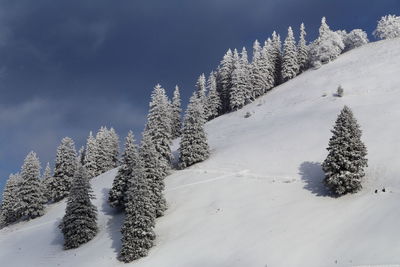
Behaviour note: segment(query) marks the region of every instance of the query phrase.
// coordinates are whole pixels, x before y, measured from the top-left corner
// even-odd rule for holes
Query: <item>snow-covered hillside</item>
[[[400,74],[400,40],[389,40],[370,44],[342,55],[335,61],[316,70],[312,70],[276,88],[264,97],[236,112],[225,115],[207,123],[207,130],[212,154],[209,160],[182,171],[176,171],[166,179],[166,192],[169,208],[165,216],[156,221],[157,243],[148,256],[126,266],[151,267],[241,267],[245,266],[274,267],[305,266],[309,267],[352,266],[371,264],[400,264],[400,155]],[[115,260],[120,244],[121,214],[115,214],[106,201],[108,192],[117,171],[113,170],[94,179],[93,183],[99,215],[100,232],[93,240],[77,249],[66,251],[62,250],[63,238],[57,226],[64,212],[65,202],[47,207],[47,214],[40,218],[10,226],[0,231],[0,266],[88,266],[105,267],[126,265]],[[369,165],[364,189],[359,193],[338,198],[328,197],[321,183],[323,176],[320,165],[324,159],[331,129],[338,113],[345,104],[351,107],[363,130],[363,140],[368,148]],[[344,97],[340,98],[334,96],[339,83],[344,89]],[[248,111],[253,115],[248,118],[243,117]],[[385,186],[386,192],[380,191]]]

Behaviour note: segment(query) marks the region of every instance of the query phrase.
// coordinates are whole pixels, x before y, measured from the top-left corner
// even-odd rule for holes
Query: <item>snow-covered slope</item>
[[[212,154],[209,160],[182,171],[176,171],[166,179],[166,192],[169,208],[165,216],[157,220],[157,244],[147,257],[128,265],[143,267],[241,267],[245,266],[278,267],[304,266],[311,267],[348,266],[372,264],[400,264],[400,155],[400,74],[400,39],[370,44],[342,55],[335,61],[316,70],[311,70],[275,89],[267,95],[237,112],[225,115],[208,123],[207,128]],[[49,206],[46,215],[33,221],[16,224],[0,231],[0,266],[124,266],[115,259],[120,246],[121,214],[115,214],[105,200],[116,171],[113,170],[94,179],[93,183],[99,215],[100,231],[96,238],[78,249],[63,251],[61,234],[57,227],[65,208],[64,202]],[[359,193],[338,198],[328,197],[321,184],[323,176],[320,165],[326,155],[326,148],[336,116],[344,105],[351,106],[364,132],[363,139],[369,150],[369,166],[364,189]],[[333,96],[340,83],[344,89],[344,97],[340,98]],[[375,194],[374,190],[386,187],[386,191]],[[245,112],[252,112],[252,117],[244,118]]]

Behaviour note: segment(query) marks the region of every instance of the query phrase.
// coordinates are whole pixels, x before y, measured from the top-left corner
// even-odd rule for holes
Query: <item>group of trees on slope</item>
[[[125,139],[125,147],[121,160],[119,156],[119,138],[113,128],[101,127],[95,136],[90,133],[85,147],[76,152],[74,141],[68,137],[63,138],[57,150],[53,175],[48,162],[42,177],[40,173],[41,165],[35,152],[30,152],[26,158],[20,173],[10,175],[3,194],[3,199],[0,212],[1,226],[5,226],[20,220],[28,220],[44,215],[45,204],[57,202],[68,197],[65,216],[59,226],[64,235],[65,249],[75,248],[92,239],[97,231],[97,209],[91,202],[92,195],[89,180],[109,170],[119,166],[118,171],[109,194],[110,206],[126,211],[126,218],[122,229],[123,237],[123,245],[120,255],[120,259],[127,262],[144,255],[151,245],[155,237],[153,230],[156,218],[162,216],[167,208],[167,204],[163,194],[165,178],[172,167],[173,159],[170,146],[173,139],[182,136],[179,166],[183,168],[206,159],[209,154],[206,135],[203,127],[206,120],[202,104],[204,100],[196,90],[187,108],[183,123],[181,117],[182,110],[179,88],[175,88],[171,102],[161,85],[156,85],[151,96],[149,112],[140,147],[136,145],[135,138],[131,130]],[[149,231],[148,242],[140,241],[145,227]],[[142,218],[151,225],[136,222]],[[140,248],[136,244],[143,244]]]
[[[76,248],[92,239],[97,234],[97,208],[90,202],[93,197],[89,180],[111,169],[120,166],[109,194],[109,202],[111,206],[123,210],[126,216],[121,231],[123,235],[119,260],[129,262],[147,255],[149,249],[154,245],[155,235],[154,230],[156,218],[162,216],[167,208],[167,204],[163,194],[165,178],[172,167],[173,159],[170,146],[173,138],[181,137],[178,168],[184,168],[207,159],[210,153],[204,128],[205,122],[225,113],[239,109],[267,92],[276,86],[293,78],[312,66],[317,67],[334,59],[342,53],[364,44],[368,42],[367,34],[359,28],[350,32],[342,31],[331,31],[324,17],[321,22],[318,39],[307,45],[305,27],[301,23],[299,40],[296,44],[292,28],[290,26],[282,48],[280,36],[275,32],[262,45],[256,40],[253,46],[252,59],[249,63],[246,47],[239,53],[236,49],[227,51],[216,71],[212,71],[207,80],[203,73],[196,82],[196,88],[191,97],[182,123],[181,120],[181,100],[178,86],[174,91],[172,101],[168,98],[164,89],[159,84],[155,87],[151,96],[150,109],[140,145],[137,147],[134,134],[130,131],[125,139],[125,148],[120,162],[119,155],[119,138],[114,129],[100,128],[95,137],[90,133],[85,147],[76,152],[74,141],[70,137],[63,138],[57,150],[53,175],[48,162],[42,177],[40,173],[41,165],[36,153],[31,152],[27,155],[19,173],[11,174],[4,189],[0,212],[0,225],[5,226],[19,220],[28,220],[44,215],[45,203],[53,203],[68,197],[65,215],[59,226],[64,235],[65,249]],[[339,115],[333,130],[333,135],[329,143],[328,155],[322,166],[326,174],[325,183],[336,195],[357,192],[361,187],[361,183],[367,163],[365,146],[361,140],[361,130],[349,107],[345,107]],[[389,15],[380,20],[374,35],[382,39],[396,38],[400,36],[400,17]]]

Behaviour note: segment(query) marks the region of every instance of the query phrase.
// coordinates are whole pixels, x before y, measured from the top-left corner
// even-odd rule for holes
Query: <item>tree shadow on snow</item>
[[[106,229],[107,232],[112,241],[112,249],[118,254],[120,250],[122,245],[121,242],[122,235],[120,231],[123,223],[124,217],[125,216],[123,211],[119,209],[112,208],[108,203],[109,189],[105,188],[102,191],[103,195],[103,199],[105,199],[105,200],[102,205],[102,211],[105,215],[109,215],[110,217],[107,222]]]
[[[306,161],[301,164],[299,168],[299,173],[301,177],[301,178],[305,183],[304,189],[306,189],[317,196],[321,196],[325,197],[330,196],[332,197],[332,195],[329,191],[325,186],[323,182],[324,176],[325,175],[319,162],[312,162]]]

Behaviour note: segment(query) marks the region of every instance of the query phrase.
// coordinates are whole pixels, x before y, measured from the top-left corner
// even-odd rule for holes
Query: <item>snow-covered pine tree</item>
[[[92,178],[96,176],[98,172],[97,171],[97,166],[96,162],[97,156],[97,147],[96,140],[93,136],[92,132],[90,132],[87,140],[86,147],[85,157],[84,162],[85,162],[84,166],[87,171],[89,179],[90,178]]]
[[[97,176],[116,167],[118,160],[118,137],[115,132],[112,128],[110,130],[105,127],[101,127],[97,133],[95,142],[96,146],[95,152],[96,158],[95,160],[96,164],[96,176]]]
[[[319,35],[320,37],[326,35],[331,31],[330,28],[327,23],[326,18],[327,17],[322,17],[321,22],[321,24],[319,30]]]
[[[232,78],[231,83],[232,83],[232,87],[230,91],[230,110],[237,110],[244,106],[247,98],[246,95],[249,91],[247,79],[248,79],[248,72],[247,65],[245,65],[245,62],[238,58],[236,60],[237,51],[235,48],[234,57],[234,70],[232,74]],[[246,55],[247,57],[247,52]]]
[[[241,66],[245,75],[244,76],[244,80],[243,82],[245,90],[244,93],[245,100],[245,104],[251,103],[254,99],[252,94],[253,90],[251,79],[251,65],[249,64],[247,51],[245,47],[243,47],[242,50],[240,58]]]
[[[0,228],[8,225],[20,219],[21,215],[21,206],[19,194],[19,188],[22,180],[19,174],[11,174],[8,179],[3,192],[1,205],[0,212],[2,219],[0,223]]]
[[[28,220],[44,215],[44,198],[40,178],[40,168],[41,170],[40,162],[35,152],[31,151],[25,159],[21,169],[21,176],[22,180],[19,189],[18,195],[20,199],[21,207],[20,211],[23,218]]]
[[[51,191],[49,185],[52,181],[54,178],[51,172],[50,164],[48,161],[41,180],[45,202],[48,202],[51,198]]]
[[[183,128],[182,133],[182,137],[180,143],[180,155],[179,164],[181,168],[185,168],[199,162],[203,161],[209,157],[209,147],[207,142],[207,138],[206,134],[204,130],[204,123],[205,121],[202,115],[203,111],[201,105],[194,94],[190,99],[189,104],[185,113]]]
[[[280,84],[282,81],[281,72],[282,74],[282,47],[280,35],[278,34],[274,31],[272,35],[272,49],[270,53],[269,54],[271,58],[271,62],[273,63],[274,67],[273,66],[274,72],[274,80],[275,86]]]
[[[233,54],[230,48],[228,50],[224,56],[218,68],[217,83],[217,89],[220,95],[222,108],[221,106],[221,114],[223,114],[229,111],[230,107],[229,96],[230,98],[230,92],[232,85],[232,73],[234,69],[234,63]]]
[[[297,57],[299,68],[299,72],[301,72],[305,71],[308,67],[309,56],[308,53],[308,48],[305,37],[306,35],[306,33],[304,23],[302,23],[300,27],[300,36],[299,41],[297,47]]]
[[[268,39],[265,43],[262,49],[261,54],[261,61],[260,59],[259,65],[261,72],[261,78],[260,82],[261,86],[261,90],[262,94],[266,93],[274,87],[275,81],[275,69],[276,69],[275,65],[271,59],[272,57],[273,59],[273,54],[275,49],[272,45],[272,41]]]
[[[180,94],[178,85],[177,87],[176,85],[174,92],[173,91],[172,105],[171,124],[172,124],[171,129],[171,136],[173,139],[179,137],[181,133],[181,112],[182,114],[181,101]]]
[[[78,152],[77,159],[77,160],[83,167],[85,164],[85,156],[86,150],[84,146],[81,146],[81,147]]]
[[[112,207],[124,208],[126,201],[126,194],[128,187],[129,180],[132,176],[132,172],[138,164],[139,158],[138,149],[135,143],[133,132],[129,131],[127,136],[125,140],[125,147],[124,152],[122,156],[122,164],[113,182],[112,188],[109,192],[109,202]]]
[[[76,248],[94,238],[94,237],[98,231],[97,220],[97,208],[91,203],[92,192],[88,177],[85,168],[79,164],[73,178],[71,190],[68,199],[65,214],[59,226],[64,236],[64,248],[69,249]]]
[[[334,193],[338,195],[342,195],[356,192],[362,188],[362,179],[365,175],[364,168],[367,167],[367,158],[366,160],[367,150],[361,139],[362,132],[350,108],[345,106],[339,114],[332,131],[333,135],[329,142],[328,151],[328,155],[322,165],[322,167],[325,173],[325,183],[330,189]]]
[[[122,236],[122,246],[118,259],[127,263],[140,258],[145,257],[150,249],[154,244],[156,236],[154,232],[156,213],[152,188],[149,184],[153,181],[148,179],[149,177],[144,170],[144,167],[140,160],[139,163],[132,173],[128,180],[130,181],[127,193],[127,200],[125,210],[126,216],[121,230]],[[153,145],[152,149],[155,154],[157,154]],[[163,161],[166,160],[161,157],[159,158]],[[145,150],[148,149],[146,146]],[[151,141],[150,139],[146,141]]]
[[[48,190],[50,198],[49,200],[55,202],[59,201],[68,196],[71,186],[72,179],[75,173],[77,164],[77,156],[74,141],[68,137],[64,137],[61,142],[57,149],[56,159],[53,179],[50,179],[47,185]]]
[[[380,39],[393,39],[399,37],[400,37],[400,16],[390,15],[386,15],[381,18],[378,22],[378,23],[377,27],[373,33],[375,37],[379,38]]]
[[[158,217],[162,216],[167,208],[167,204],[163,194],[163,191],[165,187],[164,178],[168,175],[170,167],[169,163],[166,160],[157,150],[155,145],[150,135],[145,131],[142,138],[140,150],[139,154],[143,164],[144,169],[145,177],[149,186],[151,190],[151,197],[153,206],[155,211],[155,215]]]
[[[263,72],[261,68],[261,58],[262,48],[259,43],[256,39],[253,45],[253,56],[251,66],[251,81],[253,89],[252,98],[254,99],[262,95],[264,91],[263,87],[264,87],[262,82],[263,78]]]
[[[168,106],[168,99],[163,88],[158,83],[155,87],[151,96],[150,108],[148,114],[147,121],[145,129],[145,135],[149,136],[154,144],[156,149],[167,161],[169,164],[172,160],[172,155],[170,146],[171,144],[171,118],[170,109]]]
[[[206,80],[205,75],[203,72],[199,77],[196,83],[196,90],[198,98],[202,101],[201,102],[205,101],[206,93],[207,95],[206,89],[207,91],[206,84]]]
[[[368,43],[369,42],[367,33],[364,31],[360,29],[355,29],[348,33],[347,33],[343,39],[343,42],[345,46],[344,51],[345,52],[346,52],[355,48],[360,47]]]
[[[294,36],[293,31],[291,27],[289,27],[288,30],[288,34],[284,42],[284,53],[282,63],[282,72],[281,74],[283,81],[287,81],[295,77],[299,71],[299,67],[297,59],[298,58],[297,51],[296,42]]]
[[[217,90],[216,76],[215,73],[211,72],[209,77],[208,80],[208,89],[207,104],[206,108],[207,112],[207,120],[210,120],[217,117],[221,108],[221,99],[219,94]]]
[[[344,48],[344,44],[341,36],[336,32],[331,31],[324,16],[321,21],[321,25],[319,29],[319,36],[310,46],[309,55],[311,63],[315,66],[322,64],[328,63],[329,61],[333,60],[339,56],[342,52]]]
[[[114,128],[112,126],[109,131],[109,138],[111,158],[112,164],[112,168],[119,166],[119,137]]]

